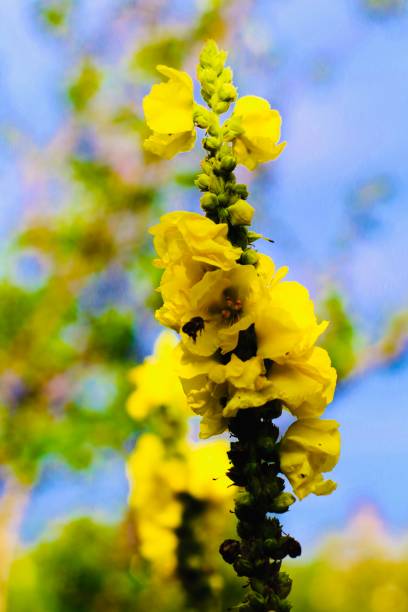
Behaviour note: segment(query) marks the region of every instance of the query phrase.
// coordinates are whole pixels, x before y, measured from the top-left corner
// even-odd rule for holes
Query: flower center
[[[221,315],[224,320],[227,321],[233,322],[238,319],[242,311],[242,301],[238,298],[233,298],[230,294],[226,293],[224,296],[224,301],[221,308]]]

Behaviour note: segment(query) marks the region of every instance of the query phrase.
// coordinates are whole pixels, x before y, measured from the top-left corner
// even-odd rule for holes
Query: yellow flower
[[[160,289],[164,303],[163,307],[156,311],[156,317],[161,323],[178,331],[184,314],[189,310],[190,292],[194,284],[201,280],[206,271],[215,269],[228,270],[232,268],[242,252],[241,248],[233,247],[227,237],[229,227],[225,224],[217,224],[202,215],[195,213],[181,211],[169,213],[161,217],[159,224],[150,229],[150,233],[154,236],[154,246],[159,258],[154,262],[159,268],[166,268],[161,280]]]
[[[270,287],[268,298],[257,302],[254,316],[258,347],[258,354],[264,358],[269,359],[282,364],[307,352],[314,344],[319,335],[321,335],[328,325],[326,321],[318,324],[314,310],[314,305],[309,296],[307,289],[299,283],[290,281],[284,281],[280,283],[273,283]]]
[[[202,416],[200,427],[200,438],[207,438],[221,433],[227,429],[229,415],[225,414],[224,408],[229,397],[241,389],[254,391],[260,375],[266,373],[262,358],[255,356],[244,362],[234,354],[226,365],[221,364],[211,357],[203,357],[189,352],[181,342],[175,353],[177,364],[176,368],[187,396],[187,402],[190,408],[197,414]]]
[[[205,439],[222,433],[227,429],[228,419],[223,417],[224,398],[226,397],[227,389],[226,385],[218,385],[210,380],[206,374],[202,374],[191,378],[181,378],[181,382],[187,399],[187,403],[190,409],[196,414],[201,416],[199,437]]]
[[[235,416],[238,410],[248,408],[261,406],[267,402],[276,399],[281,400],[284,405],[295,417],[304,418],[320,416],[326,407],[333,399],[336,381],[336,371],[331,366],[330,358],[325,350],[319,347],[314,347],[306,354],[294,360],[289,360],[282,364],[272,363],[267,369],[266,374],[261,373],[251,386],[237,388],[228,401],[223,411],[223,417],[230,417]]]
[[[299,418],[304,418],[320,416],[326,407],[333,399],[337,376],[335,369],[331,366],[331,362],[327,351],[319,347],[314,347],[307,356],[294,360],[290,360],[283,365],[273,364],[267,377],[268,381],[266,388],[271,399],[280,399],[293,415]]]
[[[130,396],[127,403],[127,410],[132,417],[139,420],[143,419],[153,411],[163,406],[173,409],[174,413],[183,417],[188,413],[186,400],[174,366],[174,350],[177,344],[177,338],[170,332],[162,332],[155,343],[154,354],[146,358],[143,364],[136,366],[130,373],[130,380],[136,385],[136,389]]]
[[[338,460],[340,452],[340,435],[338,431],[339,424],[333,420],[321,420],[314,418],[300,419],[290,426],[283,438],[281,443],[280,454],[281,469],[290,481],[296,495],[301,499],[311,493],[318,495],[327,495],[336,489],[336,483],[330,480],[324,480],[322,473],[331,471],[335,466]]]
[[[149,230],[154,237],[154,246],[159,258],[155,263],[159,267],[166,268],[175,264],[182,264],[187,268],[195,266],[194,272],[199,271],[198,281],[202,276],[204,271],[218,268],[224,270],[230,270],[242,253],[241,248],[233,247],[228,239],[228,225],[223,223],[217,224],[198,213],[182,211],[166,213],[160,219],[160,223]]]
[[[238,118],[242,132],[238,135],[234,141],[234,150],[238,163],[245,165],[248,169],[253,170],[260,163],[264,163],[275,159],[280,155],[286,144],[285,142],[278,144],[281,128],[281,117],[278,111],[270,108],[269,103],[265,99],[255,96],[244,96],[237,101],[233,114],[233,118]]]
[[[237,264],[234,268],[227,271],[220,270],[206,273],[200,282],[194,285],[189,294],[189,305],[182,322],[182,341],[190,352],[205,356],[210,356],[220,348],[223,354],[232,351],[237,345],[240,331],[247,330],[254,321],[256,302],[261,298],[263,287],[259,276],[253,266]],[[186,332],[186,324],[190,321],[198,318],[203,321],[203,328],[194,338]]]
[[[168,78],[167,82],[154,85],[149,94],[143,98],[143,108],[147,125],[154,132],[144,143],[145,148],[157,155],[169,159],[179,152],[190,150],[194,146],[195,134],[193,119],[193,111],[194,103],[192,78],[186,73],[160,64],[156,69]]]

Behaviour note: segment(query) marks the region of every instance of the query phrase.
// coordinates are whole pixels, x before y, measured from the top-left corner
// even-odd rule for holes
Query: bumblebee
[[[192,338],[193,342],[196,343],[198,333],[201,333],[204,329],[204,320],[202,317],[196,316],[189,321],[183,325],[182,330],[185,334]]]

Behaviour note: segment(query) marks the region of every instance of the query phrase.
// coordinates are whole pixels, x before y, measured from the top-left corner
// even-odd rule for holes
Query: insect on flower
[[[182,331],[192,338],[194,343],[196,342],[197,338],[197,334],[202,332],[204,329],[204,320],[201,316],[196,316],[182,326]]]

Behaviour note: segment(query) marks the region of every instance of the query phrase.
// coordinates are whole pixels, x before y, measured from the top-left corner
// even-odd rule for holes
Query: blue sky
[[[251,185],[251,201],[257,208],[255,226],[268,228],[276,243],[267,249],[280,265],[289,264],[291,277],[303,281],[316,297],[328,276],[344,290],[356,321],[364,333],[376,339],[390,314],[407,306],[407,290],[408,174],[406,170],[408,155],[408,15],[379,19],[370,18],[358,0],[314,0],[312,11],[309,0],[255,2],[244,23],[235,36],[231,57],[241,95],[250,93],[268,97],[284,116],[283,138],[289,142],[285,154]],[[408,446],[408,370],[406,360],[392,367],[372,373],[340,391],[328,415],[340,420],[343,439],[342,458],[335,473],[340,489],[328,498],[309,498],[294,507],[284,520],[289,529],[310,547],[328,530],[340,528],[362,503],[373,502],[393,530],[407,529],[408,475],[403,468]],[[41,29],[33,17],[34,3],[6,1],[0,4],[0,177],[1,197],[0,236],[3,241],[17,224],[24,202],[20,171],[16,165],[16,151],[7,144],[10,128],[22,131],[39,146],[47,142],[64,119],[63,80],[75,57],[69,48],[62,54],[60,45]],[[126,500],[126,481],[118,459],[108,454],[91,474],[77,475],[51,464],[33,496],[24,527],[24,535],[28,540],[40,534],[51,519],[87,511],[118,517]],[[99,3],[97,16],[87,1],[77,18],[80,25],[77,36],[85,48],[105,53],[98,33],[106,28],[106,17],[119,2],[107,1]],[[390,187],[388,197],[376,201],[359,217],[354,214],[360,188],[385,178]],[[172,4],[173,17],[186,18],[182,3]],[[358,241],[346,241],[350,231],[358,232]]]

